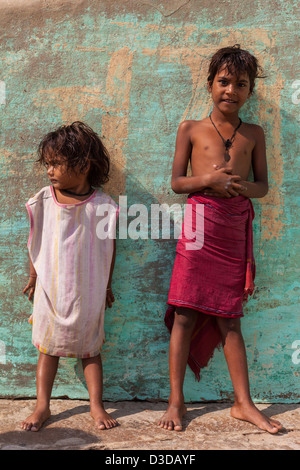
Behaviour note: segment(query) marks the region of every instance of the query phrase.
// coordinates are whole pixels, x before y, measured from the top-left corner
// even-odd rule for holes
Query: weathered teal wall
[[[31,344],[31,328],[27,321],[32,307],[21,292],[27,280],[27,243],[29,227],[24,205],[28,198],[48,182],[42,171],[34,166],[36,147],[42,135],[63,122],[83,120],[103,135],[113,161],[112,178],[106,189],[117,199],[120,194],[128,196],[128,204],[143,203],[150,209],[152,203],[184,203],[186,199],[171,192],[170,177],[176,132],[179,121],[206,117],[211,107],[205,84],[208,61],[213,51],[224,45],[238,43],[259,57],[268,77],[257,82],[256,92],[245,107],[242,117],[262,125],[266,133],[271,190],[265,199],[255,201],[254,241],[257,266],[256,291],[246,309],[247,314],[242,322],[249,363],[252,394],[256,401],[291,402],[299,400],[300,341],[299,322],[298,244],[299,236],[299,161],[297,157],[297,127],[299,120],[300,74],[298,69],[297,0],[168,1],[162,2],[97,1],[71,1],[0,1],[1,44],[0,49],[0,110],[1,114],[0,157],[1,166],[0,289],[1,310],[0,363],[1,373],[0,396],[34,397],[37,352]],[[175,252],[175,240],[127,240],[117,241],[118,254],[114,277],[115,305],[106,315],[106,343],[103,349],[105,400],[141,399],[167,399],[169,393],[168,372],[168,352],[169,336],[163,321],[169,283]],[[186,400],[232,399],[232,389],[223,354],[220,350],[204,372],[199,385],[188,369],[185,385]],[[53,394],[73,398],[88,398],[79,363],[74,360],[62,360]]]

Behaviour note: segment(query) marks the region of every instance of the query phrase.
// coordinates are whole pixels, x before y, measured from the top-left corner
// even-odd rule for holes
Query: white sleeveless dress
[[[107,286],[113,253],[116,221],[118,213],[118,207],[111,197],[96,189],[86,201],[70,205],[58,203],[52,186],[46,186],[26,203],[30,221],[30,233],[28,243],[29,254],[37,274],[37,278],[31,322],[32,326],[32,342],[38,350],[48,355],[70,357],[86,358],[98,355],[105,338],[104,329],[104,318]],[[102,229],[106,224],[106,230]]]

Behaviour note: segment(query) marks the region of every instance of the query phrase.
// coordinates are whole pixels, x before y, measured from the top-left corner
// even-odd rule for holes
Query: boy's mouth
[[[222,100],[227,103],[231,103],[234,104],[238,102],[235,100],[227,99]]]

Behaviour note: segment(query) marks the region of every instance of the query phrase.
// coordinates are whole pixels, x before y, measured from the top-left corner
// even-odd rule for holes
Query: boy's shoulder
[[[183,131],[190,131],[194,129],[199,129],[203,128],[204,130],[208,125],[210,128],[211,124],[209,117],[207,117],[201,120],[188,120],[182,121],[179,125],[179,129]],[[243,121],[243,125],[249,129],[250,130],[261,132],[264,129],[260,125]]]
[[[201,120],[186,120],[182,121],[179,125],[179,129],[188,131],[193,129],[198,128],[206,127],[209,121],[209,120],[207,117]]]
[[[191,137],[195,132],[199,133],[206,130],[209,125],[209,118],[205,118],[201,120],[186,120],[181,122],[178,127],[178,134],[183,136],[187,136]]]
[[[255,140],[259,139],[260,138],[264,138],[264,132],[263,127],[257,124],[247,122],[243,121],[243,130],[246,135]]]
[[[258,130],[263,130],[262,126],[250,122],[242,121],[243,125],[249,128],[249,129]]]

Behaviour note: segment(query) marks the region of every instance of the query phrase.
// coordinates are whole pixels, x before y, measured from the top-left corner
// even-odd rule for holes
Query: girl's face
[[[250,81],[247,73],[243,73],[239,76],[229,73],[227,67],[225,66],[219,70],[215,76],[212,84],[208,87],[210,94],[211,92],[214,104],[220,111],[226,114],[229,113],[238,112],[239,110],[250,96],[251,95],[250,88]]]
[[[80,172],[78,168],[68,168],[63,158],[55,157],[52,157],[50,153],[45,159],[44,163],[46,167],[48,176],[50,181],[54,188],[60,190],[67,189],[71,190],[85,184],[87,185],[89,184],[87,180],[88,168],[85,173]]]

